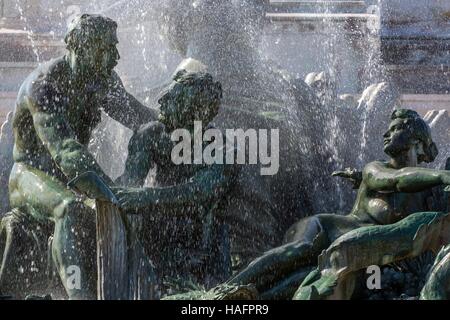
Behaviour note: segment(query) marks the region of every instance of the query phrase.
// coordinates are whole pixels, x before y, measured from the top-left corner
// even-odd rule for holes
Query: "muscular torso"
[[[156,121],[143,126],[130,142],[129,151],[129,158],[127,162],[127,171],[131,179],[128,183],[134,186],[142,186],[143,180],[147,175],[151,168],[155,168],[155,171],[153,187],[166,187],[178,185],[186,182],[190,179],[197,173],[203,170],[207,170],[207,165],[201,164],[185,164],[175,165],[171,157],[173,149],[178,142],[173,142],[170,137],[170,133],[166,131],[164,125]]]
[[[190,257],[199,258],[191,252],[202,248],[204,227],[206,214],[212,210],[214,216],[228,225],[232,256],[239,256],[238,263],[246,263],[249,258],[254,257],[270,248],[274,242],[273,236],[276,232],[272,227],[276,222],[273,216],[268,197],[268,191],[254,178],[250,184],[246,175],[251,168],[247,167],[241,171],[239,167],[224,165],[232,171],[233,179],[232,187],[218,197],[219,201],[203,201],[193,197],[191,202],[182,206],[162,206],[146,216],[152,217],[152,224],[156,224],[161,227],[149,230],[147,234],[150,239],[158,239],[160,244],[157,250],[159,258],[155,256],[155,262],[160,258],[164,260],[164,255],[161,248],[166,248],[173,255],[174,247],[179,249],[186,248],[187,255],[181,254],[179,258],[184,259]],[[175,165],[171,158],[171,153],[176,143],[171,141],[170,134],[165,131],[163,125],[157,122],[153,122],[140,130],[139,134],[132,138],[129,148],[129,164],[126,170],[135,176],[135,182],[143,183],[142,179],[146,176],[150,167],[154,167],[155,171],[153,187],[166,187],[179,185],[188,181],[201,171],[210,170],[211,166],[205,165],[187,164]],[[150,146],[147,150],[136,145]],[[135,186],[139,185],[132,182]]]
[[[371,190],[363,180],[359,189],[357,198],[351,215],[354,215],[364,222],[368,223],[383,224],[391,224],[397,222],[406,217],[414,213],[426,211],[430,211],[427,199],[432,196],[431,191],[427,191],[412,193],[407,193],[395,191],[389,192]]]
[[[209,253],[212,247],[214,254],[223,250],[216,249],[220,244],[215,241],[219,240],[216,222],[212,226],[212,244],[205,245],[205,218],[214,208],[215,200],[205,201],[194,198],[182,205],[176,202],[156,204],[149,208],[144,216],[146,220],[145,226],[150,226],[145,230],[144,243],[154,262],[162,276],[193,277],[200,279],[212,271],[204,271],[218,261]],[[165,128],[160,122],[153,122],[143,126],[135,136],[130,141],[126,172],[131,180],[127,181],[136,187],[142,184],[150,169],[154,169],[154,179],[150,186],[161,188],[178,186],[188,182],[198,173],[209,169],[207,165],[185,164],[175,165],[171,157],[172,151],[177,142],[173,142]],[[224,200],[226,195],[220,195]]]
[[[65,122],[74,135],[76,140],[82,145],[87,146],[92,132],[101,120],[101,110],[107,91],[107,84],[94,87],[76,87],[71,83],[69,65],[61,58],[49,62],[36,69],[25,81],[20,90],[13,122],[15,139],[14,158],[15,162],[25,162],[32,166],[52,174],[57,170],[54,161],[40,139],[34,126],[31,110],[33,101],[42,104],[54,102]]]

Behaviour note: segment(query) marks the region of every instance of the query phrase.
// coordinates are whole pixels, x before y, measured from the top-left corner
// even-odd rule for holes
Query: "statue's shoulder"
[[[390,168],[388,162],[380,160],[377,161],[370,162],[364,167],[363,172],[363,179],[368,177],[373,176],[373,174],[377,173],[381,170]]]
[[[64,81],[68,76],[66,63],[63,57],[60,57],[41,64],[32,71],[24,81],[19,91],[19,99],[26,96],[36,98],[50,94],[54,91],[57,91],[57,88],[62,85]]]
[[[65,56],[60,56],[62,57],[55,58],[43,63],[39,65],[36,69],[39,73],[48,77],[51,78],[57,79],[62,77],[66,77],[68,76],[67,72],[69,67],[67,62],[64,57]]]
[[[389,166],[389,162],[388,161],[380,160],[375,160],[377,161],[373,161],[366,164],[365,168],[372,168],[383,167],[387,168]]]

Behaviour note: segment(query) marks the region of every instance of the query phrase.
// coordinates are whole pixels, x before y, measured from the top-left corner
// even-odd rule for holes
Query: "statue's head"
[[[159,120],[170,130],[185,128],[192,128],[195,121],[201,121],[204,127],[212,121],[218,113],[222,96],[222,88],[220,83],[213,80],[211,74],[200,72],[187,73],[184,69],[176,74],[173,81],[165,91],[162,96],[158,101],[160,105],[160,115]]]
[[[65,42],[69,51],[69,62],[73,71],[85,75],[98,75],[109,78],[120,57],[117,48],[118,41],[117,34],[117,23],[111,19],[100,15],[83,14],[75,17],[70,24],[65,37]]]
[[[411,148],[415,148],[418,163],[425,162],[429,163],[434,161],[434,160],[438,154],[438,149],[433,141],[430,128],[426,122],[422,119],[418,113],[412,110],[404,109],[399,109],[394,111],[391,117],[391,122],[388,130],[384,135],[384,149],[385,153],[392,157],[396,157],[411,150]]]
[[[305,83],[309,86],[314,89],[319,98],[323,99],[327,98],[330,99],[335,98],[336,94],[336,84],[333,79],[330,73],[322,71],[323,72],[313,72],[308,74],[305,78]]]
[[[259,37],[263,28],[265,9],[269,1],[267,0],[164,0],[163,3],[159,24],[161,32],[168,40],[173,49],[182,55],[186,55],[187,49],[190,41],[194,38],[192,35],[199,33],[206,33],[210,37],[219,37],[228,38],[232,35],[237,35],[250,41]]]

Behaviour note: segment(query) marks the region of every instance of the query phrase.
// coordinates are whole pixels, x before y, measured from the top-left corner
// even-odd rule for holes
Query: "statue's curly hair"
[[[73,19],[69,25],[68,30],[65,36],[64,40],[67,46],[67,49],[72,49],[76,50],[101,39],[104,35],[106,31],[110,30],[115,32],[117,29],[117,23],[113,20],[107,17],[101,15],[89,14],[83,13],[85,14],[78,15]]]
[[[424,154],[420,154],[418,158],[418,163],[425,162],[430,163],[434,161],[438,154],[438,149],[436,145],[433,141],[430,127],[428,125],[420,116],[416,111],[407,109],[397,109],[392,113],[391,118],[392,121],[399,119],[402,119],[410,133],[413,138],[423,143]]]
[[[177,72],[173,78],[173,80],[180,84],[184,86],[191,86],[203,91],[207,91],[216,99],[222,99],[222,87],[220,82],[214,80],[211,74],[204,72],[188,72],[185,70],[181,70]]]
[[[179,104],[185,105],[187,102],[187,98],[196,97],[201,100],[190,101],[194,105],[190,105],[190,109],[186,109],[184,116],[188,117],[190,116],[196,119],[203,118],[212,119],[217,115],[218,110],[223,94],[222,86],[220,82],[214,80],[211,74],[203,72],[188,72],[185,70],[180,70],[173,78],[173,83],[169,85],[167,89],[163,91],[163,94],[159,101],[160,104],[162,100],[170,90],[172,92],[171,96],[175,98]]]

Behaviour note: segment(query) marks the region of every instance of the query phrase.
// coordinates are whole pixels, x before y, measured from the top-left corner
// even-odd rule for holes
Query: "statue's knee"
[[[135,147],[136,148],[140,147],[144,144],[147,139],[147,137],[151,136],[153,133],[153,129],[150,123],[145,125],[141,126],[133,135],[130,139],[129,143],[130,145]]]
[[[58,216],[55,220],[55,235],[60,241],[62,237],[67,239],[68,233],[70,233],[70,238],[74,237],[80,240],[89,240],[89,245],[91,245],[90,238],[95,239],[95,216],[90,208],[86,207],[82,201],[71,200],[65,202],[57,211]],[[85,246],[88,244],[83,242]]]
[[[44,248],[50,233],[49,225],[35,220],[26,214],[16,208],[3,216],[0,222],[0,246],[1,250],[6,250],[17,251],[17,248],[23,248],[19,252],[34,252],[40,260],[40,250]],[[18,251],[13,254],[18,254]],[[32,253],[30,257],[34,256]]]
[[[12,235],[16,234],[18,230],[23,231],[27,229],[28,227],[32,226],[37,222],[31,217],[29,217],[19,209],[16,208],[1,216],[0,227],[0,234]]]
[[[288,243],[296,241],[312,242],[314,239],[323,229],[318,215],[312,216],[304,218],[299,221],[289,228],[285,235],[284,239],[284,243]]]

